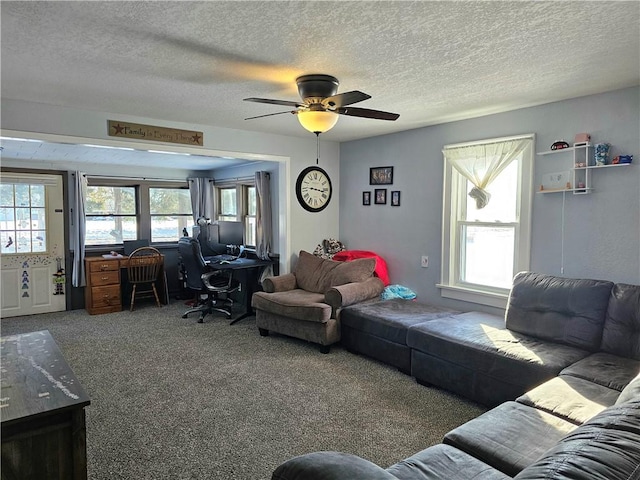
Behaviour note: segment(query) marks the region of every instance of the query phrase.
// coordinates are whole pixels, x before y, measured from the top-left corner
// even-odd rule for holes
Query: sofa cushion
[[[605,316],[613,283],[606,281],[579,279],[572,279],[530,272],[522,272],[515,275],[506,310],[506,324],[508,329],[538,338],[593,351],[599,350]]]
[[[568,434],[534,463],[519,473],[515,478],[519,480],[538,480],[543,479],[566,480],[637,480],[640,476],[640,400],[636,399],[608,408],[586,423]]]
[[[328,304],[324,303],[324,295],[319,293],[314,293],[299,289],[295,289],[289,291],[269,293],[263,292],[254,292],[252,299],[252,304],[253,308],[288,317],[313,322],[327,322],[331,317],[332,309]]]
[[[640,360],[640,285],[616,284],[612,289],[606,314],[602,339],[601,350],[613,354]]]
[[[413,325],[434,319],[449,316],[460,312],[429,304],[399,299],[392,299],[384,301],[357,304],[343,309],[341,313],[341,320],[342,324],[359,331],[371,334],[398,344],[406,345],[408,328]]]
[[[619,396],[615,403],[617,405],[628,401],[634,399],[640,399],[640,374],[638,374],[622,391]]]
[[[445,435],[443,442],[454,446],[462,450],[508,475],[513,476],[532,463],[569,432],[577,427],[573,424],[540,410],[511,401],[506,402],[453,430]]]
[[[397,480],[394,476],[375,464],[357,456],[350,454],[338,452],[323,451],[311,453],[291,458],[276,468],[272,475],[272,480],[334,480],[357,479],[380,480]]]
[[[533,389],[516,399],[517,402],[548,412],[570,422],[577,424],[582,424],[606,408],[614,404],[619,396],[619,391],[589,381],[584,379],[567,375],[561,375],[548,381]]]
[[[387,471],[394,475],[398,480],[470,480],[474,479],[491,480],[506,480],[512,478],[499,471],[468,454],[450,445],[440,444],[428,448],[388,468]]]
[[[564,345],[544,341],[507,330],[502,319],[497,316],[480,312],[470,312],[454,316],[437,319],[410,326],[407,337],[407,344],[413,349],[425,352],[432,356],[510,384],[522,386],[522,392],[555,376],[565,367],[585,357],[589,352]]]
[[[581,378],[620,391],[637,375],[640,370],[640,361],[601,352],[592,354],[562,370],[562,375],[570,375]]]
[[[340,262],[327,259],[322,259],[304,251],[300,251],[299,256],[294,272],[296,279],[298,288],[311,292],[324,294],[331,287],[353,282],[361,282],[372,276],[376,263],[375,258],[365,258],[356,260],[349,262]]]

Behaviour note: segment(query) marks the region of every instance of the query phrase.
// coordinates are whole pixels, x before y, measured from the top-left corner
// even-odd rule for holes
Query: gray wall
[[[612,145],[612,155],[633,154],[633,166],[592,171],[593,194],[578,196],[564,194],[564,253],[561,247],[563,203],[563,194],[534,194],[532,232],[531,270],[546,273],[578,278],[596,278],[636,284],[640,282],[640,87],[626,89],[488,116],[340,144],[340,238],[350,249],[373,250],[388,262],[392,283],[402,284],[416,291],[420,300],[467,310],[483,310],[495,313],[501,312],[474,304],[443,299],[435,285],[440,281],[441,251],[443,160],[441,150],[446,144],[530,133],[536,134],[536,152],[547,151],[555,140],[564,139],[572,144],[575,133],[590,132],[593,142],[606,142]],[[379,205],[362,206],[362,191],[375,189],[368,184],[369,167],[394,165],[394,182],[387,190],[401,190],[402,206]],[[572,164],[572,153],[564,153],[534,157],[535,185],[539,185],[543,174],[569,170]],[[429,255],[430,266],[425,269],[420,267],[420,255]]]

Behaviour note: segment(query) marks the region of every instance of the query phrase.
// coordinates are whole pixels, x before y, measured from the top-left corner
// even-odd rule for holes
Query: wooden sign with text
[[[203,146],[203,132],[185,130],[155,126],[108,120],[108,136],[121,137],[172,143]]]

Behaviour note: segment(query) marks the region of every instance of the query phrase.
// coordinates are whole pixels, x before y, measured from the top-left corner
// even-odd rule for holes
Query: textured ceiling
[[[307,72],[335,75],[341,81],[339,92],[362,90],[373,97],[354,106],[400,113],[400,118],[394,122],[341,116],[338,125],[324,135],[325,140],[346,141],[607,91],[640,84],[640,2],[517,1],[365,2],[300,1],[122,2],[1,2],[1,94],[5,98],[166,120],[300,136],[307,135],[293,115],[286,114],[251,120],[246,117],[284,111],[288,108],[242,101],[247,97],[263,97],[298,101],[294,78]]]

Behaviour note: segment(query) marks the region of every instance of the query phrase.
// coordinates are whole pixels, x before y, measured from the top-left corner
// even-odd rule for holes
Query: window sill
[[[508,294],[482,291],[456,286],[441,284],[435,285],[440,289],[440,293],[442,297],[474,303],[493,307],[503,309],[507,307]]]

